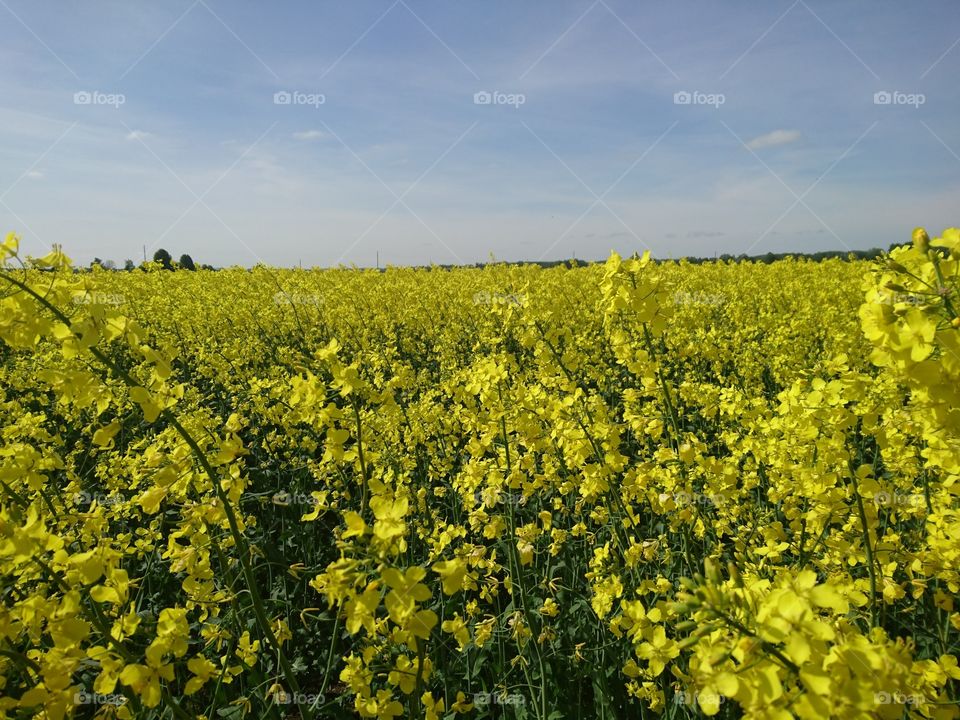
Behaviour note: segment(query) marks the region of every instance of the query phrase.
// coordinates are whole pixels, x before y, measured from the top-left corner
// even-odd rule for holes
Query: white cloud
[[[292,137],[297,140],[306,141],[317,140],[326,137],[325,133],[319,130],[310,130],[306,131],[302,131],[293,133]]]
[[[43,172],[37,170],[33,170],[26,173],[26,177],[30,179],[40,179],[44,178]]]
[[[747,147],[752,150],[783,145],[795,142],[800,139],[801,133],[796,130],[790,130],[778,129],[766,134],[758,136],[746,143]]]
[[[126,139],[129,141],[133,141],[142,140],[147,138],[151,136],[151,134],[147,132],[139,130],[133,130],[126,135]]]

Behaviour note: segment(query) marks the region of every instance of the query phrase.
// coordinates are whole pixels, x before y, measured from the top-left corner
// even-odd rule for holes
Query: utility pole
[[[143,248],[143,258],[144,264],[146,261],[146,247],[144,243]]]
[[[376,254],[376,266],[378,270],[380,269],[379,260],[379,251],[377,251]]]

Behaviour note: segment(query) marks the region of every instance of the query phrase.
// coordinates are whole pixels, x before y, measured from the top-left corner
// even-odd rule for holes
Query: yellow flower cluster
[[[22,257],[13,234],[0,247],[0,718],[322,717],[401,718],[606,718],[722,716],[756,718],[959,718],[960,557],[960,229],[932,238],[921,229],[877,263],[838,260],[692,264],[613,255],[602,265],[550,268],[496,265],[473,269],[281,270],[264,267],[168,272],[152,264],[131,272],[77,271],[58,248],[43,258]]]

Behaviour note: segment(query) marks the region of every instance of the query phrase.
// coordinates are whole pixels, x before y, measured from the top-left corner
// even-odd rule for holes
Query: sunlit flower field
[[[784,260],[772,264],[656,262],[645,256],[574,267],[492,265],[477,269],[299,270],[274,269],[77,271],[60,251],[28,259],[10,234],[0,256],[0,718],[536,718],[955,718],[960,716],[960,502],[960,229],[932,238],[920,229],[880,262]]]

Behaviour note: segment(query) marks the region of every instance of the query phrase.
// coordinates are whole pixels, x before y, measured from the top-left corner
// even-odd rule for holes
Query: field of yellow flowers
[[[491,266],[476,269],[284,270],[262,267],[190,272],[74,270],[59,249],[42,258],[24,258],[11,234],[0,250],[0,718],[538,718],[958,718],[960,613],[960,229],[932,238],[920,229],[879,262],[655,263],[646,256],[581,267]]]

